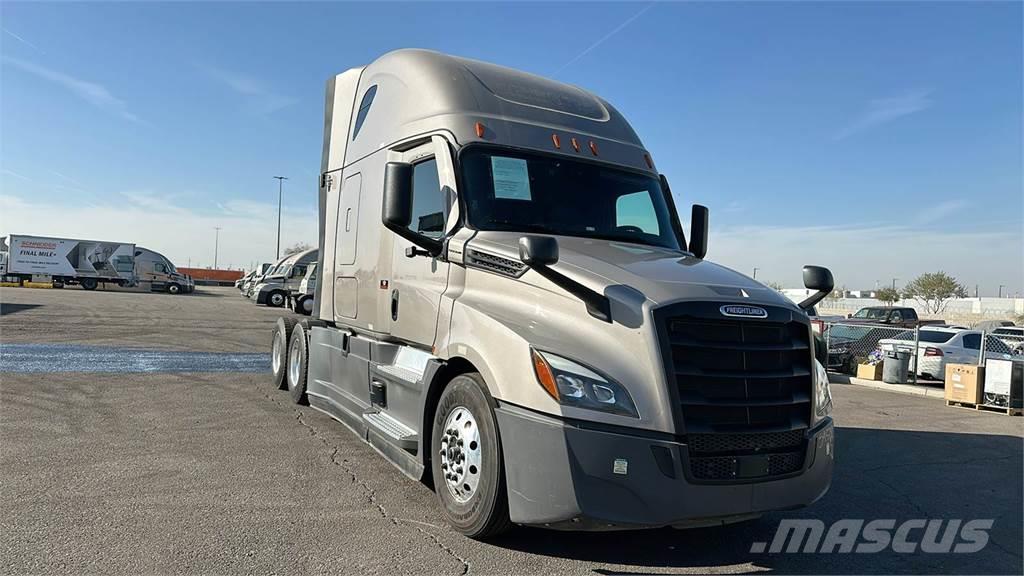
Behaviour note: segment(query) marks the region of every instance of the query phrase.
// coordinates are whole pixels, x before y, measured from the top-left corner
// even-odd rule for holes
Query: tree
[[[284,255],[289,255],[305,251],[310,249],[313,247],[309,244],[304,242],[298,242],[284,250]]]
[[[890,287],[885,287],[876,291],[876,298],[880,301],[890,306],[901,299],[901,295],[898,289]]]
[[[923,304],[927,313],[936,314],[942,312],[950,299],[957,297],[962,298],[967,296],[967,289],[954,278],[941,271],[933,273],[928,273],[920,275],[905,286],[904,293],[906,297],[917,299]]]

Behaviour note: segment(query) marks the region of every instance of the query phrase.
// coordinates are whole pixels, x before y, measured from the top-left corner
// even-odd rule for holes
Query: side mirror
[[[413,202],[413,165],[409,163],[397,162],[387,162],[385,169],[382,214],[382,221],[385,227],[407,240],[419,248],[409,247],[405,250],[407,257],[421,256],[437,257],[441,255],[443,247],[441,241],[421,235],[409,228],[412,220]]]
[[[806,310],[812,307],[822,300],[833,290],[834,284],[833,277],[829,269],[824,267],[808,265],[803,267],[803,278],[805,287],[808,289],[816,290],[817,292],[798,304],[799,308]]]
[[[524,236],[519,239],[519,251],[522,262],[531,267],[544,267],[557,263],[559,256],[558,244],[556,239],[552,237],[538,236]]]
[[[697,204],[692,205],[689,251],[698,259],[703,259],[707,252],[709,211],[707,207]]]
[[[411,223],[413,203],[413,164],[398,162],[387,162],[385,169],[383,200],[382,219],[385,226],[397,232],[396,228],[408,228]]]

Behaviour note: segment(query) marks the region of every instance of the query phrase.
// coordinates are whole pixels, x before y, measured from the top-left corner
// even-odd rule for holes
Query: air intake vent
[[[519,261],[503,257],[473,249],[468,249],[464,260],[467,266],[468,266],[511,277],[519,277],[526,271],[526,265]]]

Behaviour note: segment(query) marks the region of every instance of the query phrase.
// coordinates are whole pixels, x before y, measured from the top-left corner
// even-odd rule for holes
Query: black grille
[[[666,370],[676,392],[678,431],[686,436],[691,473],[694,478],[705,480],[748,480],[791,473],[802,468],[805,449],[805,434],[810,422],[813,377],[809,325],[805,316],[789,309],[765,306],[767,318],[734,318],[723,315],[719,308],[725,303],[693,302],[669,307],[655,313],[664,343]]]
[[[718,456],[716,457],[693,457],[689,458],[691,475],[696,479],[712,481],[722,481],[746,479],[758,479],[754,477],[743,477],[740,461],[741,457]],[[789,453],[770,454],[766,456],[767,462],[767,476],[780,476],[798,471],[803,467],[804,452],[787,452]]]
[[[512,277],[519,277],[525,270],[526,266],[522,262],[472,249],[468,249],[464,259],[466,265]]]
[[[721,453],[754,452],[790,448],[801,446],[804,438],[804,430],[800,429],[789,431],[772,433],[734,434],[695,434],[687,436],[687,442],[690,450],[694,453]]]

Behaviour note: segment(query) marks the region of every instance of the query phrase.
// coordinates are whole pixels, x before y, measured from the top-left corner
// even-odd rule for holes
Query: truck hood
[[[559,260],[552,268],[603,294],[610,286],[625,285],[639,291],[648,299],[658,305],[680,300],[703,299],[734,301],[780,306],[797,309],[796,305],[778,292],[740,273],[705,260],[698,259],[684,252],[645,245],[575,237],[558,236]],[[519,262],[518,241],[523,233],[495,232],[480,232],[468,243],[471,248],[491,252]],[[521,280],[538,284],[542,281],[536,275],[526,275]]]

